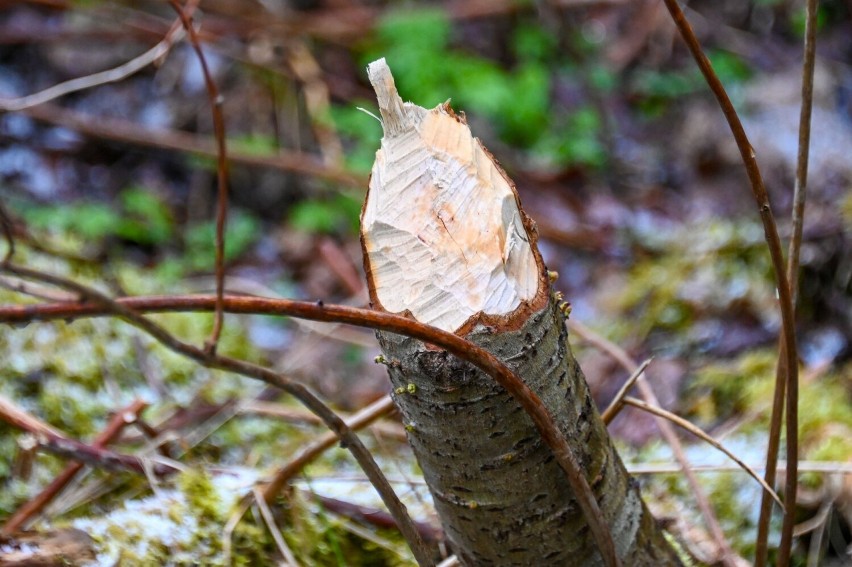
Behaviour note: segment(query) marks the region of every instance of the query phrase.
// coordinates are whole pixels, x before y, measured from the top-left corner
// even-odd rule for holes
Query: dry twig
[[[640,364],[632,373],[613,398],[607,408],[601,413],[601,417],[604,423],[609,425],[614,418],[618,415],[625,404],[624,399],[637,381],[643,374],[653,359],[649,358]]]
[[[629,396],[624,398],[624,403],[668,420],[701,439],[720,451],[733,460],[750,476],[759,483],[769,496],[781,505],[783,504],[779,497],[771,487],[754,470],[721,444],[721,443],[693,424],[677,415],[662,408]]]
[[[721,108],[736,142],[749,179],[762,222],[775,276],[782,322],[783,349],[779,349],[779,355],[784,361],[776,383],[776,399],[784,396],[782,378],[786,379],[786,399],[787,459],[789,466],[785,491],[786,502],[781,542],[778,555],[779,567],[786,567],[789,561],[792,539],[792,531],[795,520],[795,505],[797,485],[796,462],[798,458],[798,365],[795,328],[795,314],[790,286],[785,266],[781,244],[768,196],[756,158],[755,154],[736,111],[676,0],[664,0],[673,20]],[[781,414],[779,410],[773,417],[779,422]],[[777,458],[776,454],[770,454],[769,462]],[[780,432],[780,424],[771,428]]]
[[[655,421],[663,437],[672,450],[674,457],[678,462],[695,499],[705,523],[718,548],[720,555],[731,557],[733,553],[726,539],[708,499],[692,470],[691,466],[687,459],[681,443],[675,431],[669,422],[662,418],[657,418]],[[634,373],[637,368],[637,364],[627,352],[574,319],[568,319],[567,324],[569,329],[591,345],[608,354],[629,372]],[[643,400],[652,405],[661,407],[660,403],[647,380],[637,380],[636,385]]]
[[[205,349],[212,354],[215,354],[222,329],[224,313],[222,307],[222,299],[224,295],[224,279],[225,275],[224,264],[225,228],[228,203],[228,168],[225,124],[222,108],[224,98],[219,92],[210,72],[197,35],[191,21],[191,14],[183,8],[177,0],[171,0],[170,4],[178,14],[182,24],[187,33],[200,65],[211,105],[212,118],[217,149],[217,205],[215,249],[216,306],[214,316],[214,324],[209,338],[205,343]]]
[[[801,245],[807,186],[808,164],[815,56],[817,0],[807,0],[805,32],[804,57],[802,72],[802,96],[800,116],[796,178],[793,197],[792,232],[788,250],[787,277],[794,306],[796,301],[799,266],[799,254]],[[776,479],[776,466],[780,444],[781,424],[785,394],[785,384],[784,379],[788,373],[784,348],[784,344],[779,341],[779,355],[776,370],[776,385],[771,416],[765,479],[769,484],[774,484]],[[772,504],[764,497],[761,502],[755,557],[755,567],[762,567],[766,564]],[[786,514],[782,533],[782,548],[791,544],[787,541],[792,535],[792,514]],[[796,475],[788,475],[787,479],[797,482]],[[789,534],[785,540],[783,534]],[[789,501],[790,495],[788,491],[787,496]]]
[[[2,270],[20,277],[50,284],[79,294],[84,303],[74,304],[79,307],[86,305],[99,307],[104,315],[116,316],[144,331],[166,347],[195,361],[206,367],[229,371],[260,380],[288,392],[321,418],[338,436],[365,472],[397,521],[401,531],[420,565],[433,565],[432,561],[410,517],[370,453],[359,439],[333,411],[303,385],[292,382],[282,375],[263,367],[240,360],[217,355],[181,341],[154,322],[140,314],[121,300],[114,300],[94,289],[64,278],[24,267],[12,265],[8,262],[0,265]],[[206,311],[213,310],[217,299],[214,295],[207,307]],[[456,345],[456,352],[465,352],[461,346]],[[308,304],[321,309],[322,305]],[[463,343],[467,342],[454,337]]]
[[[25,527],[32,517],[39,513],[55,496],[61,492],[83,467],[83,463],[77,462],[68,465],[46,488],[16,511],[5,523],[0,531],[7,534],[14,533],[19,529]],[[93,442],[92,446],[96,448],[103,448],[117,438],[125,426],[135,421],[147,405],[144,401],[137,400],[125,408],[115,413],[105,428]]]
[[[9,111],[19,111],[42,104],[69,94],[102,85],[122,81],[164,57],[175,43],[181,40],[183,33],[179,19],[171,27],[164,38],[152,48],[131,60],[117,67],[82,77],[63,82],[33,94],[13,99],[0,99],[0,110]],[[192,14],[196,8],[199,0],[191,0],[186,4],[186,14]]]

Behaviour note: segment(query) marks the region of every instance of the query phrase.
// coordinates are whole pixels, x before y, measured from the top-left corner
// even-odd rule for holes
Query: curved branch
[[[224,310],[229,313],[281,315],[319,321],[344,323],[401,334],[432,344],[477,367],[506,389],[530,416],[546,444],[550,447],[572,487],[586,485],[585,493],[581,488],[575,488],[575,495],[583,507],[589,527],[597,530],[596,542],[611,538],[592,494],[566,439],[562,435],[549,412],[535,393],[516,375],[491,353],[456,335],[399,315],[338,305],[327,305],[320,301],[312,302],[227,295],[223,298]],[[121,298],[110,301],[122,311],[117,312],[102,303],[63,303],[0,307],[0,323],[22,324],[38,320],[72,319],[130,313],[213,311],[217,297],[213,295],[189,295],[185,296],[158,296]],[[188,347],[192,350],[183,354],[216,367],[250,375],[276,385],[284,378],[267,369],[232,359],[209,355],[194,347]],[[24,268],[6,266],[15,274],[24,277]],[[304,387],[286,381],[288,389]],[[341,420],[335,416],[340,426],[349,431]]]
[[[120,300],[115,300],[94,289],[64,278],[8,263],[1,263],[0,269],[20,277],[48,283],[79,294],[82,301],[91,302],[73,305],[98,307],[101,315],[116,316],[144,331],[168,348],[193,360],[206,367],[229,371],[260,380],[292,395],[319,417],[341,439],[341,444],[349,450],[369,479],[396,520],[419,565],[434,565],[432,558],[408,513],[372,456],[356,434],[347,426],[345,422],[307,388],[267,368],[244,361],[218,355],[179,340],[154,321],[141,315],[137,310]],[[217,301],[216,296],[209,296],[209,311],[214,309]]]
[[[797,487],[798,431],[798,363],[795,330],[795,311],[781,244],[768,196],[757,161],[756,156],[737,113],[721,82],[712,67],[676,0],[664,0],[673,20],[724,114],[740,152],[760,214],[775,276],[782,322],[783,347],[779,353],[779,358],[783,358],[783,364],[779,364],[778,379],[776,383],[776,399],[781,398],[786,384],[787,461],[789,465],[785,489],[786,502],[781,542],[779,546],[779,566],[784,567],[788,564],[791,549]],[[771,469],[777,455],[769,454],[767,472]],[[780,411],[772,414],[780,419]]]
[[[177,0],[171,0],[171,4],[186,31],[201,68],[211,106],[212,119],[217,151],[217,207],[215,241],[215,277],[217,301],[212,332],[205,344],[205,350],[215,354],[223,326],[222,298],[224,294],[224,284],[225,270],[224,265],[225,229],[228,207],[228,166],[226,142],[225,122],[222,110],[223,98],[220,94],[215,82],[212,77],[197,34],[192,24],[192,7],[185,11]]]

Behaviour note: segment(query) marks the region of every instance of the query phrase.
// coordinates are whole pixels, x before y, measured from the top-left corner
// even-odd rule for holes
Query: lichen
[[[127,500],[107,514],[78,519],[73,522],[73,526],[90,534],[96,542],[97,565],[157,565],[181,566],[198,565],[228,565],[223,536],[224,527],[232,508],[240,496],[255,480],[254,474],[247,471],[241,476],[233,471],[213,476],[200,469],[180,473],[170,487],[161,488],[151,495],[140,499]],[[244,525],[238,532],[239,564],[249,564],[262,560],[269,544],[267,533]]]

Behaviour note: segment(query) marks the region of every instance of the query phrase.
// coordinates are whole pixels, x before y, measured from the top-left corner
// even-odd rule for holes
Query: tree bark
[[[613,446],[568,343],[564,318],[537,247],[534,224],[523,214],[514,186],[460,118],[444,104],[430,111],[400,100],[383,59],[370,65],[368,72],[377,92],[385,131],[362,214],[362,243],[372,307],[406,313],[420,321],[453,331],[496,355],[530,386],[556,419],[586,477],[612,533],[617,555],[625,566],[681,565],[642,500],[637,482],[629,476]],[[378,336],[394,389],[394,397],[453,551],[465,565],[602,565],[602,561],[584,517],[560,467],[527,414],[507,392],[479,370],[421,341],[380,331]]]

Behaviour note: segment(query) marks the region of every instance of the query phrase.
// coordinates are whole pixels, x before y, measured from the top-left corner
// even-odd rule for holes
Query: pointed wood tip
[[[385,134],[372,171],[369,191],[362,213],[361,236],[371,300],[380,309],[396,313],[409,313],[416,319],[454,333],[488,318],[502,325],[520,319],[540,296],[547,300],[547,281],[541,282],[544,271],[527,218],[522,212],[515,188],[486,149],[473,136],[463,117],[454,113],[447,102],[429,111],[412,103],[404,103],[397,93],[389,67],[383,58],[368,65],[367,73],[377,95]]]
[[[386,136],[392,137],[402,132],[405,128],[407,120],[404,104],[397,91],[391,71],[384,57],[368,64],[367,71],[368,77],[376,93],[377,100],[382,118],[384,132]]]

